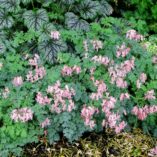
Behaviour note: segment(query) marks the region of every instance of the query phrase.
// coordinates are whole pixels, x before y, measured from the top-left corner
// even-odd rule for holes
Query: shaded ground
[[[147,135],[142,134],[141,130],[136,129],[131,133],[122,133],[118,135],[116,135],[109,131],[106,132],[108,133],[97,134],[93,133],[86,135],[79,140],[79,141],[72,144],[70,144],[64,140],[64,139],[59,142],[58,143],[53,145],[49,145],[46,141],[46,139],[41,139],[41,143],[37,145],[31,144],[27,146],[26,147],[24,151],[23,157],[148,157],[148,153],[150,149],[154,147],[156,143],[156,140]]]

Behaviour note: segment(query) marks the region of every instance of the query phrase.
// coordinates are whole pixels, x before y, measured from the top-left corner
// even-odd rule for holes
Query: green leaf
[[[0,41],[0,54],[4,53],[6,49],[5,45]]]
[[[38,40],[39,42],[49,40],[50,38],[51,31],[55,31],[56,29],[54,25],[50,23],[46,24],[42,27],[40,31],[40,35]]]
[[[89,23],[82,19],[78,19],[80,18],[74,14],[75,13],[69,12],[67,14],[66,12],[65,18],[65,22],[67,26],[69,29],[78,30],[89,31]]]
[[[100,6],[99,2],[95,1],[88,0],[84,0],[84,2],[83,0],[77,10],[79,12],[80,12],[82,18],[87,19],[92,19],[96,16],[98,11],[99,11],[100,7]]]
[[[7,12],[1,9],[0,12],[0,29],[3,28],[8,28],[12,27],[12,26],[14,22],[13,18],[10,16],[9,16]]]
[[[27,137],[27,131],[26,130],[22,130],[21,135],[22,139],[23,138]]]
[[[102,0],[100,3],[100,11],[99,9],[100,14],[102,14],[104,16],[111,15],[113,11],[113,9],[110,4],[106,1]]]
[[[38,48],[39,50],[47,61],[51,63],[54,63],[56,61],[57,53],[60,52],[65,51],[67,48],[66,44],[63,42],[59,40],[52,40],[51,38],[51,40],[40,42]]]
[[[31,2],[33,0],[21,0],[24,5],[25,3],[25,5]]]
[[[69,5],[73,4],[76,0],[61,0],[61,2],[63,2],[65,4]]]
[[[48,16],[46,10],[42,9],[40,9],[35,12],[31,11],[27,11],[23,14],[25,26],[26,25],[29,29],[40,30],[43,25],[48,22]]]
[[[18,5],[19,7],[20,1],[21,0],[0,0],[0,4],[1,8],[3,8],[7,10],[8,11],[15,11],[13,10],[17,9]]]

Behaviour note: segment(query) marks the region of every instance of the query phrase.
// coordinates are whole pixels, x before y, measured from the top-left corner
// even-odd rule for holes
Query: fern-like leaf
[[[65,22],[68,28],[70,29],[77,30],[81,30],[88,31],[89,29],[89,23],[82,19],[78,19],[80,18],[74,14],[75,13],[69,12],[67,14],[66,12],[65,18]]]
[[[38,47],[39,51],[49,63],[54,63],[56,61],[57,53],[60,52],[66,51],[67,47],[67,45],[61,41],[59,40],[52,40],[51,38],[51,40],[40,42]]]
[[[41,29],[41,28],[44,24],[48,22],[48,18],[46,10],[42,9],[39,9],[39,10],[35,12],[31,11],[26,11],[23,16],[24,18],[25,25],[30,29],[36,30],[36,31]]]

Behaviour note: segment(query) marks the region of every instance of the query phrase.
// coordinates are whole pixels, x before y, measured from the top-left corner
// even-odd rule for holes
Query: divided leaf
[[[88,31],[89,29],[89,23],[82,19],[78,19],[80,18],[74,14],[75,13],[69,12],[67,14],[66,12],[65,18],[65,22],[68,28],[70,29],[77,30],[81,30]]]
[[[67,48],[66,44],[59,40],[55,40],[57,41],[50,39],[52,40],[44,41],[40,43],[39,44],[38,48],[39,50],[47,61],[51,63],[54,63],[56,61],[57,53],[60,52],[65,51]]]
[[[43,25],[48,22],[48,18],[46,10],[42,9],[39,9],[39,10],[35,12],[31,11],[26,11],[23,16],[24,18],[24,22],[26,26],[30,29],[33,29],[37,31],[38,30],[40,30]]]

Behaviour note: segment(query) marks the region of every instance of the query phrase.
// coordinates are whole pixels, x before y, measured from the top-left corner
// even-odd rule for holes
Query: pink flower
[[[103,93],[107,91],[107,87],[105,83],[103,81],[99,81],[97,79],[94,83],[94,84],[97,88],[97,92],[96,93],[92,93],[90,97],[93,101],[94,99],[97,100],[98,100],[103,97]]]
[[[67,66],[68,65],[64,65],[64,66],[61,73],[62,73],[63,76],[71,76],[73,71],[73,69],[72,68]]]
[[[146,78],[147,80],[147,75],[145,73],[141,73],[139,78],[136,82],[136,85],[138,89],[142,87],[141,86],[144,82],[145,84]]]
[[[147,93],[145,95],[145,99],[147,100],[151,100],[156,99],[154,90],[149,90],[151,91],[147,91]]]
[[[36,100],[39,104],[44,105],[52,103],[51,102],[51,98],[50,100],[47,96],[43,96],[39,91],[38,94],[36,96]]]
[[[134,67],[134,60],[136,59],[132,58],[131,60],[127,60],[123,63],[114,65],[109,67],[108,70],[109,74],[111,78],[111,82],[112,84],[116,83],[116,86],[120,88],[126,88],[127,86],[127,82],[124,80],[126,76]]]
[[[87,53],[88,51],[88,45],[86,40],[84,41],[83,42],[84,49]]]
[[[120,133],[126,126],[127,125],[123,120],[119,125],[115,127],[115,131],[116,133]]]
[[[147,116],[148,115],[144,112],[143,111],[140,107],[138,111],[138,115],[137,115],[139,120],[144,120]]]
[[[14,109],[11,113],[11,119],[15,121],[16,122],[20,122],[18,121],[25,122],[26,122],[33,119],[33,114],[32,110],[26,107],[19,109]]]
[[[144,37],[136,32],[136,30],[128,30],[126,34],[126,38],[133,40],[139,41],[144,39]]]
[[[140,78],[139,78],[142,83],[145,83],[146,79],[147,79],[147,75],[145,73],[141,73]]]
[[[110,59],[108,57],[104,57],[100,55],[101,56],[95,56],[91,59],[92,61],[97,62],[104,65],[108,65],[110,63]]]
[[[23,80],[21,76],[17,76],[19,77],[15,77],[12,82],[14,86],[17,86],[15,87],[20,86],[23,84]]]
[[[137,31],[136,33],[136,31],[132,29],[133,30],[128,30],[126,36],[126,38],[130,39],[134,39],[136,36]]]
[[[33,59],[29,59],[29,65],[34,66],[38,66],[38,61],[40,58],[38,54],[35,54]]]
[[[108,112],[109,114],[109,111],[115,107],[116,99],[114,97],[110,96],[108,99],[104,99],[102,103],[102,111],[106,113]]]
[[[80,67],[75,65],[72,69],[74,69],[72,70],[76,72],[76,74],[79,74],[81,72],[81,68]]]
[[[32,83],[37,81],[41,79],[46,75],[46,71],[44,67],[40,67],[36,66],[35,71],[35,75],[33,75],[33,71],[29,71],[27,75],[26,74],[27,80],[28,81],[32,82]]]
[[[116,55],[118,59],[120,56],[124,57],[130,52],[130,48],[128,48],[124,45],[126,44],[124,43],[119,47],[118,45]]]
[[[58,81],[52,86],[48,86],[47,93],[51,94],[53,97],[54,104],[52,104],[52,106],[51,111],[54,112],[61,113],[59,112],[66,111],[71,112],[75,107],[74,101],[72,99],[75,94],[75,90],[73,88],[69,88],[66,84],[64,89],[61,89],[60,85],[61,87],[60,81]]]
[[[60,36],[60,33],[57,31],[52,31],[51,34],[51,38],[55,40],[59,40]]]
[[[41,123],[41,127],[44,128],[50,125],[50,121],[49,118],[47,118]]]
[[[91,120],[94,114],[97,113],[98,113],[98,109],[93,107],[88,106],[87,108],[84,104],[83,110],[82,108],[81,112],[81,116],[84,120],[85,121],[85,125],[90,126],[90,128],[92,128],[96,125],[95,124],[94,120]]]
[[[139,79],[136,81],[136,86],[139,90],[140,89],[142,84]]]
[[[93,45],[93,47],[97,52],[98,50],[103,48],[103,44],[102,41],[98,40],[92,40],[91,42]]]
[[[0,71],[2,69],[3,65],[4,64],[0,62]]]
[[[122,88],[126,88],[127,86],[127,82],[125,81],[121,78],[117,78],[116,83],[117,87]]]
[[[132,113],[137,116],[139,120],[143,120],[146,119],[149,114],[152,114],[157,112],[157,106],[156,105],[152,106],[146,106],[148,105],[145,106],[141,108],[139,108],[136,106],[132,109]]]
[[[138,115],[138,112],[139,110],[137,106],[136,106],[132,109],[132,113],[135,115]]]
[[[152,61],[154,64],[157,64],[157,56],[155,56],[157,55],[153,56]]]
[[[130,97],[131,96],[127,93],[121,93],[120,97],[120,101],[123,101],[125,99],[129,99]]]
[[[148,156],[154,157],[157,156],[157,145],[154,149],[153,147],[148,154]]]
[[[2,93],[2,97],[6,99],[9,95],[10,91],[8,87],[5,87]]]

